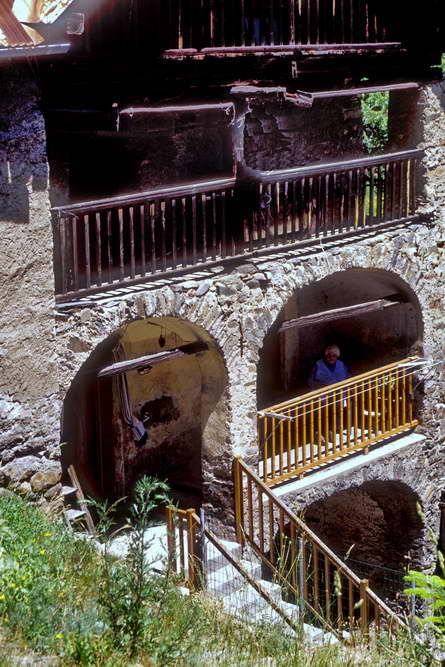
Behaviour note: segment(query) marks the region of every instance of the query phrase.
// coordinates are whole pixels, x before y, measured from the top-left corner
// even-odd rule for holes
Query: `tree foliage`
[[[363,141],[366,151],[371,154],[382,151],[385,148],[388,141],[388,118],[389,96],[389,92],[374,92],[361,95],[361,106],[364,131]]]

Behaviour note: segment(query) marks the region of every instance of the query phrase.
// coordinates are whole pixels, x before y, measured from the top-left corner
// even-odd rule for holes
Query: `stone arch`
[[[342,355],[354,375],[392,362],[414,353],[422,354],[423,324],[421,308],[418,297],[409,284],[394,272],[376,268],[360,268],[354,267],[329,273],[311,282],[303,284],[290,291],[279,313],[263,339],[263,344],[260,350],[257,381],[257,402],[259,407],[270,405],[287,397],[307,390],[307,378],[314,363],[320,357],[325,346],[334,342],[342,348]],[[328,310],[389,297],[396,298],[400,303],[392,308],[310,327],[301,330],[291,329],[284,333],[277,333],[283,321]]]
[[[62,435],[67,444],[62,449],[64,466],[74,463],[85,491],[96,497],[114,499],[131,494],[133,483],[143,474],[155,475],[170,482],[174,496],[181,504],[198,507],[203,502],[221,504],[221,498],[214,489],[214,466],[218,465],[221,477],[228,478],[228,471],[223,472],[228,418],[227,373],[222,353],[212,336],[200,326],[178,318],[167,316],[139,318],[122,325],[95,347],[74,378],[65,397]],[[122,403],[119,376],[97,379],[97,370],[115,362],[118,349],[120,359],[131,359],[198,342],[206,347],[202,351],[153,366],[149,372],[135,370],[126,373],[129,396],[132,412],[146,427],[148,443],[138,446],[133,433],[122,417]]]
[[[405,483],[398,480],[373,479],[335,492],[306,506],[303,513],[305,522],[336,554],[347,561],[349,565],[360,577],[369,579],[373,589],[384,597],[391,597],[390,590],[392,585],[395,593],[403,588],[402,575],[394,573],[404,571],[408,566],[416,568],[422,567],[424,558],[424,528],[422,519],[417,509],[420,499],[416,491]]]

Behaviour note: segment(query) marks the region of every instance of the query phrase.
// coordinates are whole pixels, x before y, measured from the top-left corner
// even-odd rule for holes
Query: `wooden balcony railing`
[[[93,293],[112,287],[143,282],[149,278],[192,267],[207,265],[267,248],[314,240],[320,237],[358,232],[385,223],[402,222],[413,218],[416,210],[418,161],[423,154],[419,151],[405,151],[375,157],[280,171],[262,172],[258,181],[246,185],[233,178],[153,190],[135,195],[108,198],[54,209],[54,232],[56,293],[62,301],[68,296]]]
[[[260,208],[251,219],[246,235],[252,245],[261,241],[268,245],[281,245],[285,243],[359,230],[386,222],[406,219],[414,215],[416,208],[418,161],[422,155],[422,151],[405,151],[392,154],[316,166],[267,172],[263,172],[260,187]]]
[[[300,607],[300,619],[307,623],[327,625],[339,638],[344,638],[344,632],[352,633],[359,630],[366,636],[371,626],[377,636],[383,631],[390,633],[404,624],[369,587],[367,580],[362,580],[315,535],[301,519],[285,506],[240,458],[234,460],[235,509],[237,536],[239,542],[248,542],[286,592]]]
[[[277,405],[272,406],[258,413],[258,437],[262,459],[259,465],[259,475],[267,485],[272,486],[291,478],[303,475],[309,471],[359,450],[366,450],[370,446],[412,429],[419,423],[414,414],[413,377],[412,365],[418,357],[411,357],[401,361],[303,395]]]
[[[205,183],[196,183],[182,187],[159,189],[135,195],[109,198],[55,209],[55,246],[56,294],[67,294],[92,293],[106,285],[127,284],[148,276],[207,262],[235,254],[228,228],[228,210],[233,197],[235,180],[233,178]]]
[[[169,51],[199,50],[209,52],[233,48],[311,45],[315,47],[323,45],[399,45],[403,39],[402,24],[392,6],[372,0],[271,0],[199,0],[168,0],[168,16],[166,20],[169,36]]]

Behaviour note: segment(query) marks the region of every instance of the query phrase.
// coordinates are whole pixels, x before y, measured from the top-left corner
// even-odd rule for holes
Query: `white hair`
[[[330,345],[327,347],[326,348],[324,352],[325,354],[329,351],[335,352],[337,356],[340,357],[340,350],[338,346],[334,344],[335,345]]]

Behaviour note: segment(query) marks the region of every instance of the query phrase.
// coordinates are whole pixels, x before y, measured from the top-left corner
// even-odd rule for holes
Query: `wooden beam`
[[[382,310],[386,308],[398,305],[403,302],[394,297],[381,299],[354,305],[320,312],[290,320],[283,322],[277,333],[282,333],[291,328],[303,328],[309,326],[314,326],[331,321],[360,316],[361,315]]]
[[[176,359],[199,352],[205,351],[209,348],[205,343],[197,342],[181,346],[173,350],[168,350],[157,353],[115,363],[101,369],[97,373],[97,378],[112,376],[130,371],[147,369],[157,364]]]

